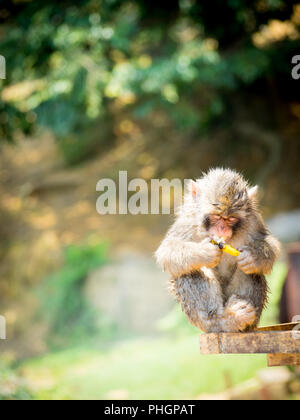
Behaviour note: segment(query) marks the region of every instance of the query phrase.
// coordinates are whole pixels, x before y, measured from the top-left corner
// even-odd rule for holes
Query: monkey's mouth
[[[230,239],[232,238],[233,233],[232,229],[225,225],[223,225],[217,224],[211,228],[211,232],[214,237],[221,238],[225,242]]]

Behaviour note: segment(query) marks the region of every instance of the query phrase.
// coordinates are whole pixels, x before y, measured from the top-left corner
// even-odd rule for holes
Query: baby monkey
[[[183,204],[174,223],[156,253],[156,258],[159,265],[171,274],[171,288],[191,323],[206,332],[229,332],[248,331],[256,327],[267,301],[268,288],[265,275],[270,273],[280,250],[279,242],[268,231],[258,210],[257,187],[250,187],[244,178],[233,170],[216,168],[212,170],[196,181],[191,181]],[[224,252],[218,244],[227,244],[240,251],[236,257]]]

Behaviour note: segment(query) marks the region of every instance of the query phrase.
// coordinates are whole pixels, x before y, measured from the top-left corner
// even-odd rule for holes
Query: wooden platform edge
[[[287,323],[272,325],[268,326],[258,327],[255,331],[255,332],[266,331],[289,331],[299,328],[300,330],[300,322],[290,322],[292,323]]]
[[[283,366],[300,366],[300,354],[269,354],[267,355],[268,367]]]
[[[285,354],[300,354],[300,331],[281,331],[273,330],[261,331],[263,330],[247,333],[215,333],[203,334],[199,335],[200,349],[201,354]]]

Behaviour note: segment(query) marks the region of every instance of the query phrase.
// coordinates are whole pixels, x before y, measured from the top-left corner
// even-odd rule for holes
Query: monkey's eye
[[[229,217],[228,219],[229,223],[233,225],[237,223],[238,223],[239,219],[235,217]]]
[[[221,216],[217,215],[212,215],[211,214],[210,219],[212,223],[216,222],[220,220]]]

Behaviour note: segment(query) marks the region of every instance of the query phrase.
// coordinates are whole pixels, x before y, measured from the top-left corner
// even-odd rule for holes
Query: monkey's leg
[[[204,269],[187,274],[173,281],[172,286],[177,299],[181,304],[182,309],[189,319],[191,323],[206,332],[218,332],[223,331],[223,325],[222,327],[221,322],[224,306],[223,295],[220,284],[213,270],[205,268]]]
[[[242,331],[250,330],[256,327],[260,319],[262,311],[266,304],[267,300],[267,296],[268,288],[264,275],[247,275],[239,270],[237,270],[226,291],[226,295],[228,299],[225,309],[225,313],[227,316],[232,318],[234,328],[237,330]]]

